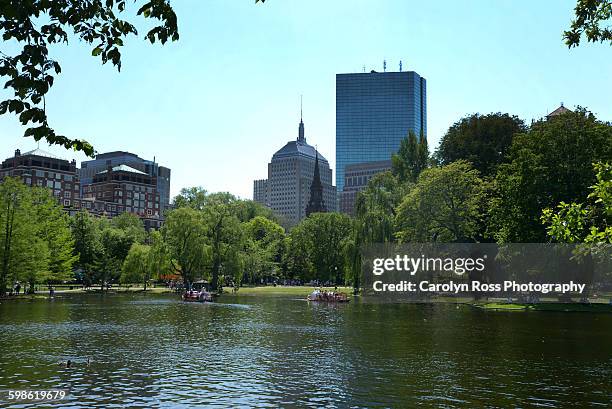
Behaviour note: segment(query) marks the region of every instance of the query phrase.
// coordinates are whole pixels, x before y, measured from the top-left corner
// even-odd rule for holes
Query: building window
[[[71,192],[67,191],[64,192],[64,197],[67,198],[71,198]]]
[[[64,207],[70,207],[70,200],[64,200],[63,203]]]

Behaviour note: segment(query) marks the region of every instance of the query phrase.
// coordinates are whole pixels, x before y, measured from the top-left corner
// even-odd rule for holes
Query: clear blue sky
[[[263,5],[255,5],[253,0],[184,0],[172,2],[178,16],[181,39],[175,43],[153,46],[139,38],[132,37],[124,48],[122,73],[90,56],[90,47],[77,41],[53,49],[51,54],[62,62],[63,70],[46,101],[52,126],[60,133],[89,140],[99,151],[128,150],[172,168],[172,195],[187,186],[202,186],[210,191],[227,191],[250,199],[253,179],[267,177],[267,164],[275,151],[297,136],[300,94],[304,94],[304,117],[307,141],[317,145],[335,168],[335,74],[381,68],[385,58],[389,70],[396,70],[401,59],[405,70],[414,70],[427,79],[428,126],[430,146],[434,148],[450,124],[469,113],[509,112],[529,121],[543,116],[564,102],[567,107],[586,106],[602,119],[612,120],[612,46],[585,44],[569,51],[562,41],[562,33],[571,20],[575,0],[522,1],[512,0],[449,1],[363,0],[269,0]],[[0,116],[0,158],[11,157],[15,148],[27,150],[37,147],[33,140],[21,138],[23,130],[14,116]],[[66,158],[84,159],[84,155],[40,144],[42,148]]]

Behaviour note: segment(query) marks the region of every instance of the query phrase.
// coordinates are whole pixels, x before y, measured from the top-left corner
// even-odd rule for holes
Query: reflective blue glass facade
[[[392,154],[399,149],[400,141],[408,135],[409,129],[418,134],[427,135],[426,107],[426,80],[415,72],[400,72],[336,74],[336,186],[338,191],[342,191],[344,182],[345,165],[385,160],[389,160]]]

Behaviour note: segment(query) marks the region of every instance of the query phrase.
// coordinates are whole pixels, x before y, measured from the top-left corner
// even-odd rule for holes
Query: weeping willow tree
[[[353,222],[353,230],[350,238],[347,242],[345,249],[345,254],[347,266],[347,282],[352,282],[356,294],[359,290],[361,283],[361,269],[362,263],[361,252],[364,245],[376,243],[394,243],[396,231],[395,226],[396,210],[403,197],[410,188],[410,184],[401,182],[399,178],[390,172],[385,172],[376,175],[369,181],[367,187],[357,195],[355,207],[355,218]]]
[[[359,232],[358,237],[363,243],[385,243],[394,241],[395,228],[394,227],[397,206],[401,203],[402,198],[409,189],[409,185],[402,184],[394,175],[389,172],[385,172],[374,176],[369,182],[366,188],[358,194],[356,201],[356,230]]]

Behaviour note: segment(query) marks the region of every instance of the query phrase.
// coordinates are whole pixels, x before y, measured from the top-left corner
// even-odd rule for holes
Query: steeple
[[[310,198],[307,206],[305,210],[306,212],[306,217],[313,213],[323,212],[327,212],[324,201],[323,196],[323,188],[320,177],[320,173],[318,159],[318,153],[319,152],[315,151],[315,166],[313,178],[310,190]]]
[[[304,127],[302,111],[302,97],[301,95],[300,102],[300,120],[298,137],[297,141],[301,143],[306,143],[306,140],[304,134]]]

